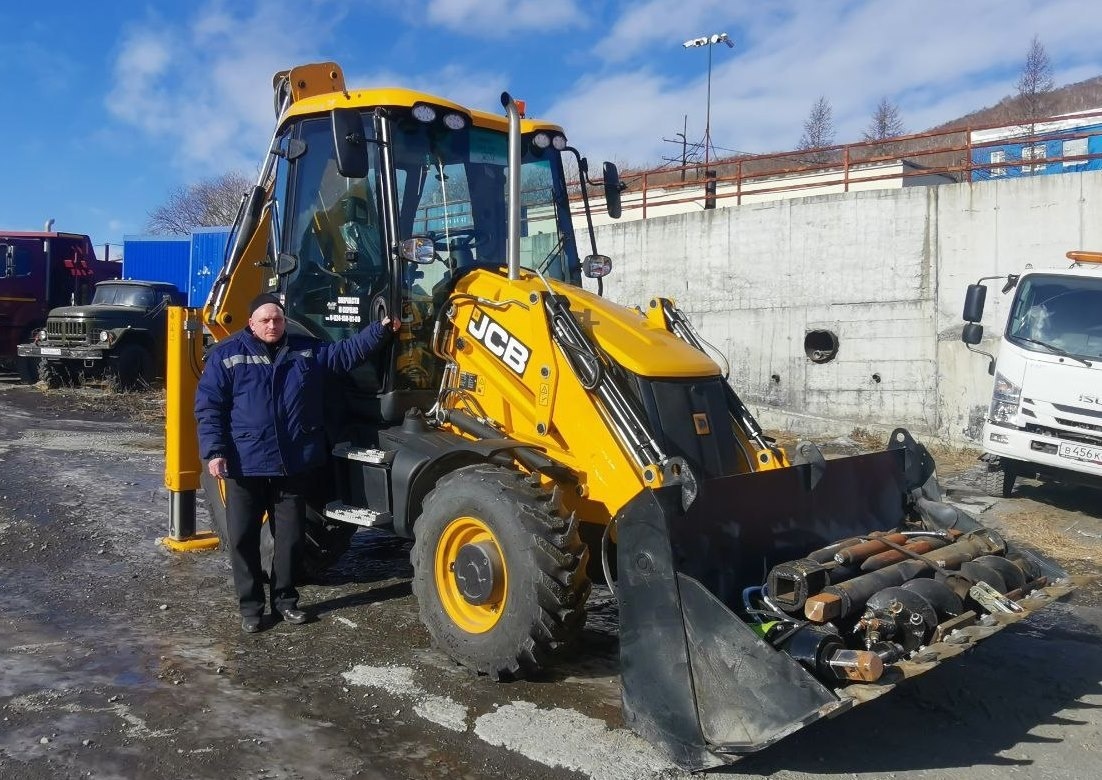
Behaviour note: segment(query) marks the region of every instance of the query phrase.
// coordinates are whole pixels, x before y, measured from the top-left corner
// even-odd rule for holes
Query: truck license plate
[[[1102,447],[1071,443],[1065,442],[1061,442],[1058,448],[1058,455],[1065,458],[1092,463],[1098,465],[1102,465]]]
[[[43,355],[56,356],[61,356],[61,348],[53,347],[41,347],[39,352]]]

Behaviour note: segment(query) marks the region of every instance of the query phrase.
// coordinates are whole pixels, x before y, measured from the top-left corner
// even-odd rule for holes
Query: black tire
[[[1016,479],[1016,474],[1004,465],[988,465],[985,471],[981,472],[980,479],[981,489],[988,495],[994,497],[1007,498],[1011,496]]]
[[[51,362],[41,358],[38,362],[38,380],[51,389],[56,389],[62,387],[76,387],[79,383],[78,373],[73,371],[66,361]]]
[[[349,548],[356,526],[330,520],[308,505],[306,514],[303,553],[296,579],[297,584],[317,581],[322,573],[332,566]],[[222,549],[228,552],[228,539],[225,500],[219,488],[219,481],[209,475],[204,461],[200,477],[200,482],[211,521],[212,529],[219,539]],[[265,527],[261,533],[261,562],[265,572],[270,572],[274,551],[274,540],[269,528]]]
[[[139,344],[123,344],[119,349],[111,367],[109,377],[109,383],[112,389],[117,392],[129,392],[137,390],[147,389],[151,384],[154,378],[153,357],[147,348]]]
[[[422,513],[416,521],[411,559],[414,570],[412,589],[419,602],[420,616],[436,646],[462,665],[499,680],[536,674],[549,663],[556,652],[577,637],[585,622],[585,606],[591,587],[586,571],[589,551],[580,539],[577,519],[564,517],[556,496],[511,469],[481,464],[464,467],[442,478],[424,500]],[[499,553],[507,584],[492,602],[472,607],[461,601],[458,607],[477,611],[474,632],[460,625],[443,601],[456,596],[456,592],[442,594],[437,584],[437,549],[445,589],[460,581],[445,551],[457,537],[454,529],[472,521],[488,529]]]

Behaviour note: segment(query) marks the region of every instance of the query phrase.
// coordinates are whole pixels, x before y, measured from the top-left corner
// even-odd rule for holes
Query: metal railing
[[[622,171],[624,217],[645,219],[658,212],[687,211],[694,205],[705,208],[831,192],[987,180],[1009,177],[1045,175],[1062,171],[1102,167],[1102,151],[1089,152],[1089,138],[1102,138],[1102,109],[1074,114],[1008,123],[956,127],[880,140],[761,155],[746,155],[711,161],[706,170],[702,163],[640,171]],[[1003,150],[1002,160],[980,159],[985,153]],[[1066,153],[1069,143],[1077,140],[1084,153]],[[599,198],[593,205],[596,213],[604,209]],[[580,201],[572,207],[573,214],[581,214]],[[1021,147],[1029,147],[1030,156],[1021,155]]]

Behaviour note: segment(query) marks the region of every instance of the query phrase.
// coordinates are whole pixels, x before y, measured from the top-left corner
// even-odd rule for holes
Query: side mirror
[[[970,284],[967,289],[962,318],[966,321],[972,323],[979,322],[982,318],[984,308],[987,289],[983,284]]]
[[[437,258],[433,240],[422,237],[403,240],[399,246],[399,254],[402,259],[420,265],[427,265],[433,263]]]
[[[622,213],[621,192],[621,182],[616,165],[606,161],[603,165],[603,182],[606,207],[609,216],[614,219],[619,219]]]
[[[979,344],[982,339],[983,333],[983,326],[974,322],[969,322],[963,328],[961,336],[961,340],[966,344],[972,346]]]
[[[338,171],[343,177],[356,179],[366,177],[369,171],[369,162],[367,152],[367,142],[362,117],[358,110],[350,108],[334,108],[331,112],[331,124]]]
[[[586,277],[591,278],[602,278],[608,275],[612,269],[612,261],[608,256],[595,254],[585,257],[583,264],[583,272]]]

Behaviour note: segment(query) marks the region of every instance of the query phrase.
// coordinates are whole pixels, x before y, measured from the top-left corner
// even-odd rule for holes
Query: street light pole
[[[704,141],[705,171],[709,165],[711,141],[710,134],[710,106],[712,59],[712,47],[718,43],[724,43],[730,48],[734,48],[734,44],[729,38],[726,32],[709,35],[688,40],[683,43],[683,48],[692,48],[706,46],[708,50],[707,87],[706,108],[706,125],[704,135]]]

